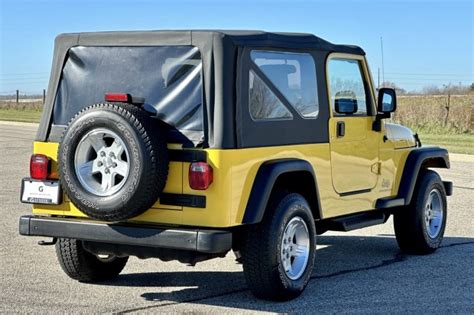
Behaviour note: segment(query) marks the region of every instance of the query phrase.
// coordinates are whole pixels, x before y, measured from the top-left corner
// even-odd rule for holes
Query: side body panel
[[[224,150],[218,149],[207,149],[208,161],[214,169],[214,182],[207,191],[195,191],[190,188],[188,182],[188,173],[189,163],[170,162],[170,176],[164,191],[178,193],[200,195],[206,196],[206,208],[176,207],[162,205],[158,202],[150,209],[143,214],[130,220],[143,223],[191,226],[216,227],[226,227],[237,226],[242,223],[250,193],[257,173],[261,165],[266,161],[277,159],[299,159],[308,161],[313,167],[317,180],[322,211],[322,217],[327,218],[355,212],[373,209],[377,198],[395,196],[398,191],[397,179],[390,189],[382,189],[380,180],[375,189],[366,194],[341,197],[333,190],[331,179],[330,155],[329,144],[313,144],[275,147]],[[86,217],[66,197],[62,205],[55,206],[33,205],[33,213],[39,215],[52,215],[78,217]],[[400,156],[392,160],[388,152],[383,158],[383,173],[394,174],[399,179],[403,170],[403,163],[409,150],[397,150]],[[56,168],[57,143],[50,143],[36,142],[34,146],[34,152],[45,154],[52,159],[54,173]]]

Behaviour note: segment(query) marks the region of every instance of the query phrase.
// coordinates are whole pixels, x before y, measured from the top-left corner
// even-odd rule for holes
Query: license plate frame
[[[62,192],[60,184],[58,180],[37,180],[29,178],[22,178],[21,190],[20,199],[22,203],[34,204],[57,205],[62,204]]]

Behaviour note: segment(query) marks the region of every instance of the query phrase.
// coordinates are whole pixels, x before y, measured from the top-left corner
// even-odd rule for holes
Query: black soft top
[[[365,55],[364,51],[357,46],[333,44],[312,34],[298,33],[279,33],[249,30],[168,30],[166,31],[124,31],[62,34],[56,37],[52,69],[43,114],[37,136],[37,141],[55,141],[65,126],[55,126],[52,122],[52,115],[63,68],[68,57],[68,53],[71,48],[79,46],[168,46],[186,45],[198,47],[202,56],[203,68],[203,82],[204,90],[203,103],[204,130],[194,136],[193,144],[197,144],[197,139],[202,139],[201,144],[207,147],[220,148],[236,148],[235,119],[234,115],[236,103],[235,87],[236,61],[239,50],[246,47],[252,47],[301,50],[313,50],[329,52],[337,52],[361,55]]]
[[[256,30],[159,30],[157,31],[125,31],[70,33],[59,35],[56,39],[56,43],[64,41],[69,43],[74,37],[77,41],[77,45],[99,44],[110,45],[118,44],[123,45],[158,45],[156,44],[165,45],[171,42],[185,44],[189,44],[193,42],[193,36],[197,35],[200,37],[204,34],[208,34],[215,40],[221,40],[236,46],[263,46],[287,48],[301,48],[323,50],[355,54],[365,55],[365,53],[360,47],[352,45],[344,45],[334,44],[312,34],[306,33],[274,32],[268,32]]]

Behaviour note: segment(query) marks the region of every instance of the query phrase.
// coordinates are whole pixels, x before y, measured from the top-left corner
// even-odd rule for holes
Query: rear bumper
[[[40,236],[60,238],[69,238],[95,242],[139,246],[185,250],[206,253],[224,253],[231,249],[232,245],[232,233],[228,231],[192,229],[161,228],[161,227],[118,224],[111,224],[99,222],[82,220],[50,217],[44,217],[27,215],[20,217],[19,226],[19,234],[27,236]]]

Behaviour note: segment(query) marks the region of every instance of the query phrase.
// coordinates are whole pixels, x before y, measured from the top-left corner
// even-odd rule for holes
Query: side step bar
[[[379,211],[372,211],[358,214],[341,217],[328,220],[324,225],[328,230],[339,231],[350,231],[371,226],[385,223],[389,219],[389,214]]]

